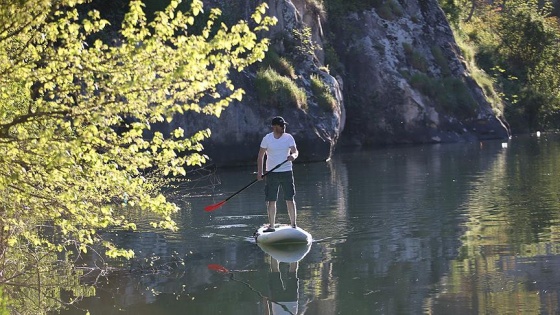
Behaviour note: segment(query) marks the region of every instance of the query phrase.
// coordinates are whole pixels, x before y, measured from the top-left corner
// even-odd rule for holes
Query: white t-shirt
[[[267,157],[266,162],[266,169],[267,171],[273,168],[286,160],[290,153],[290,146],[296,147],[295,140],[291,135],[287,133],[283,133],[281,137],[277,139],[275,138],[272,132],[264,136],[261,143],[260,147],[266,149],[266,153]],[[292,170],[292,163],[293,162],[289,161],[274,171],[275,172],[283,172]]]

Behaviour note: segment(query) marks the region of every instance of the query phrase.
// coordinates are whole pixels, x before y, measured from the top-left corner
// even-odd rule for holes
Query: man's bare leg
[[[269,219],[270,228],[274,228],[275,226],[275,219],[277,210],[276,207],[276,201],[268,201],[267,204],[268,219]]]
[[[286,200],[286,201],[288,212],[290,219],[291,225],[292,227],[296,227],[297,221],[297,213],[295,201],[291,200]]]

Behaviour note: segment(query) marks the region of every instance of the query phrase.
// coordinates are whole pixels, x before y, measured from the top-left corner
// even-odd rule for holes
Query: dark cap
[[[288,125],[288,124],[281,116],[277,116],[273,118],[271,122],[271,125],[277,125],[281,126]]]

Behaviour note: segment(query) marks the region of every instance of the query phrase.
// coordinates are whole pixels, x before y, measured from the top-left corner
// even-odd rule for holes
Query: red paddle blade
[[[224,201],[226,200],[222,201],[218,203],[211,205],[205,207],[204,210],[208,212],[213,211],[217,209],[223,205],[226,201]]]
[[[210,264],[207,266],[209,270],[215,271],[223,273],[229,273],[229,270],[221,265],[217,264]]]

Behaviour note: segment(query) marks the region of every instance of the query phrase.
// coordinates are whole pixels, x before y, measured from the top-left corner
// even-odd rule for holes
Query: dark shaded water
[[[109,276],[98,289],[96,298],[86,298],[77,306],[94,314],[302,314],[313,315],[352,314],[558,314],[560,310],[560,216],[559,207],[560,139],[554,135],[513,138],[506,143],[495,142],[397,147],[353,152],[339,152],[327,163],[297,164],[295,168],[299,225],[313,235],[314,241],[310,248],[299,249],[304,257],[298,263],[278,262],[254,243],[251,237],[254,230],[266,221],[261,182],[256,184],[211,213],[203,212],[204,207],[222,200],[254,179],[253,168],[222,169],[217,174],[221,182],[213,196],[187,198],[177,219],[182,229],[176,233],[158,234],[138,232],[120,235],[121,244],[135,249],[137,258],[131,272],[122,272]],[[279,203],[278,222],[289,223],[284,204]],[[82,314],[81,310],[71,308],[63,314]]]

